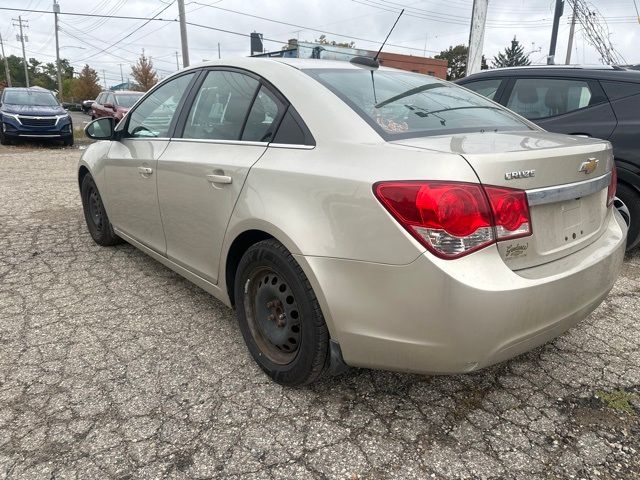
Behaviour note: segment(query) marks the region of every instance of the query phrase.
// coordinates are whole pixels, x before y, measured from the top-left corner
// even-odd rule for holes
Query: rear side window
[[[347,104],[376,130],[384,139],[391,140],[413,137],[471,132],[521,130],[528,130],[529,127],[503,107],[498,106],[484,98],[456,85],[429,76],[406,72],[382,69],[373,71],[362,69],[348,69],[310,69],[304,71],[327,87]]]
[[[611,100],[615,100],[633,95],[640,93],[640,83],[617,82],[615,81],[600,81],[601,84],[607,96]]]
[[[494,100],[497,92],[501,84],[502,79],[491,79],[489,80],[482,80],[474,82],[464,84],[463,86],[492,100]]]
[[[518,79],[515,83],[507,104],[508,108],[529,119],[537,119],[560,115],[587,107],[597,102],[588,82],[576,79],[529,78],[531,79]]]
[[[245,120],[259,84],[257,80],[242,73],[218,70],[209,71],[201,86],[189,113],[183,134],[183,138],[222,140],[239,140]],[[266,115],[261,121],[266,121]]]
[[[299,115],[291,105],[289,107],[279,127],[274,139],[274,143],[296,145],[306,145],[313,146],[315,145],[315,141],[310,132]]]
[[[284,112],[284,106],[266,87],[262,86],[255,99],[248,116],[242,135],[242,140],[247,141],[267,142],[272,140],[279,120]]]

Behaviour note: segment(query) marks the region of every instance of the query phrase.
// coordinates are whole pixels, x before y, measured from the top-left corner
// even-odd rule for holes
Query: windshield
[[[470,132],[526,130],[530,129],[524,122],[507,110],[479,95],[450,83],[428,76],[407,72],[388,70],[342,69],[309,69],[304,71],[330,89],[370,124],[385,139],[396,139],[429,135],[437,135]]]
[[[3,102],[7,104],[35,106],[59,106],[58,102],[51,92],[47,91],[38,92],[34,91],[5,90]]]
[[[131,108],[135,103],[138,99],[142,97],[143,93],[138,94],[115,94],[117,104],[125,108]]]

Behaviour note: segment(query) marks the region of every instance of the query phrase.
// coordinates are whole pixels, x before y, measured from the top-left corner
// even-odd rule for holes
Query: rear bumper
[[[515,273],[505,265],[494,246],[454,261],[440,260],[426,253],[410,264],[399,266],[321,257],[298,257],[319,296],[333,339],[339,343],[346,363],[353,366],[425,373],[454,373],[469,372],[508,359],[553,339],[584,318],[598,306],[613,286],[623,260],[627,227],[617,212],[608,216],[606,231],[591,245],[562,259]]]

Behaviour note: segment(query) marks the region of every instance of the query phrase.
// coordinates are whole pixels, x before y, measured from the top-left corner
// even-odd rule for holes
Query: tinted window
[[[517,79],[506,106],[528,119],[543,118],[562,114],[583,108],[592,104],[593,94],[587,82],[580,80],[537,78],[533,79]]]
[[[610,100],[614,100],[625,97],[640,93],[640,83],[614,82],[616,81],[600,81],[601,84],[606,94]]]
[[[35,106],[54,106],[58,105],[58,102],[51,92],[47,91],[42,91],[10,90],[5,90],[3,102],[9,104]]]
[[[285,114],[274,139],[274,143],[301,145],[315,145],[315,142],[297,114],[293,109],[294,108],[290,106]]]
[[[493,100],[502,81],[502,79],[493,79],[489,80],[484,80],[468,83],[463,85],[464,87],[469,89],[490,99]]]
[[[429,76],[405,72],[382,70],[371,71],[363,69],[314,69],[305,71],[326,86],[359,114],[386,139],[401,138],[462,132],[529,129],[526,125],[509,112],[482,97],[457,86]]]
[[[129,120],[127,127],[127,132],[130,137],[167,137],[169,134],[169,130],[178,105],[190,82],[193,77],[194,73],[192,72],[173,79],[163,84],[157,88],[148,96],[132,111],[128,114]]]
[[[208,73],[198,93],[189,113],[183,134],[183,138],[191,138],[225,140],[239,140],[242,128],[250,106],[259,84],[257,80],[241,73],[215,70]]]
[[[279,120],[284,110],[284,106],[266,87],[262,86],[250,110],[242,136],[242,140],[264,142],[271,141],[277,125],[277,120]]]

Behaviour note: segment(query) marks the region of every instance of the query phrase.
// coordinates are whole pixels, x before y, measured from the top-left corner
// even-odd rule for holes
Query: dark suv
[[[65,145],[73,145],[73,128],[72,121],[68,113],[60,104],[51,91],[38,87],[30,88],[5,88],[0,97],[0,120],[1,124],[0,137],[0,143],[5,145],[14,140],[25,139],[55,139],[62,140]]]
[[[640,72],[616,67],[542,66],[538,67],[518,67],[488,70],[461,79],[456,82],[501,104],[532,121],[548,131],[607,139],[613,144],[618,176],[617,195],[627,207],[631,217],[627,248],[631,249],[640,243]]]

